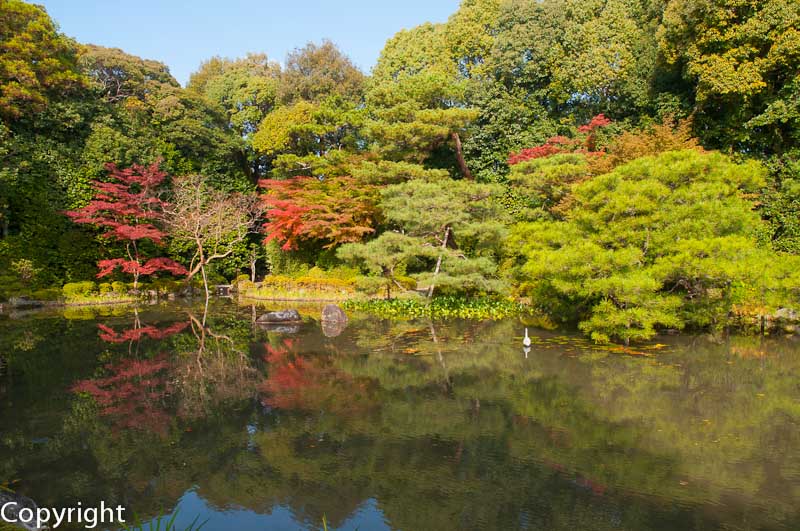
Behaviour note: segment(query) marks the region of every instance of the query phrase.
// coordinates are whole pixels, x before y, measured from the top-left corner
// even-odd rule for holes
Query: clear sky
[[[458,8],[458,0],[166,0],[32,0],[37,4],[44,5],[63,32],[81,42],[121,48],[128,53],[166,63],[175,77],[184,84],[202,61],[214,55],[237,57],[249,52],[265,52],[272,59],[282,62],[287,52],[310,41],[332,40],[365,72],[369,71],[377,59],[385,41],[400,29],[412,27],[426,21],[442,22]]]

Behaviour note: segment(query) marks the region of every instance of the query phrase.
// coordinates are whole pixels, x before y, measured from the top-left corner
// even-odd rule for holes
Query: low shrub
[[[67,299],[74,299],[88,296],[95,292],[96,288],[96,284],[91,281],[84,281],[80,282],[68,283],[63,286],[62,291],[64,295]]]
[[[111,283],[112,291],[117,294],[126,294],[129,289],[129,285],[124,282],[119,281],[115,281]]]
[[[241,293],[247,292],[256,288],[256,284],[247,279],[248,280],[244,280],[238,281],[235,285],[236,289]]]
[[[308,276],[292,277],[280,275],[269,275],[262,282],[255,284],[246,281],[239,284],[239,293],[246,297],[265,299],[311,300],[340,300],[352,298],[355,294],[355,279],[330,278],[321,276]]]
[[[364,276],[359,276],[355,282],[355,286],[358,291],[370,296],[383,296],[386,292],[387,281],[384,277]]]
[[[331,278],[319,276],[311,276],[307,275],[296,277],[291,277],[280,275],[269,275],[259,284],[263,287],[276,287],[293,289],[296,288],[305,288],[321,290],[329,289],[336,290],[343,290],[341,289],[353,290],[355,283],[355,278],[349,279],[335,278]]]
[[[353,282],[360,274],[358,270],[350,267],[341,266],[326,270],[319,267],[314,267],[311,269],[303,276],[309,278],[332,279],[336,279],[344,281]]]
[[[150,283],[150,289],[155,290],[159,295],[163,295],[180,291],[183,284],[181,281],[174,280],[169,278],[161,278],[155,280]]]

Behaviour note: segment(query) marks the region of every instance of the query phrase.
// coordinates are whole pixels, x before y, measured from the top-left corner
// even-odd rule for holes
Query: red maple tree
[[[611,124],[613,122],[601,113],[591,119],[588,123],[579,127],[578,132],[580,136],[573,138],[558,136],[551,137],[541,145],[523,149],[518,152],[509,153],[508,164],[513,165],[527,161],[550,156],[555,154],[576,152],[591,155],[601,155],[605,152],[597,150],[597,134],[598,130]]]
[[[105,165],[109,173],[108,181],[92,181],[95,193],[91,201],[82,208],[65,213],[76,223],[93,225],[102,229],[104,238],[125,242],[127,257],[98,261],[98,279],[109,275],[119,268],[123,272],[133,276],[133,288],[137,289],[140,276],[163,271],[176,275],[183,275],[187,272],[184,266],[170,259],[161,257],[144,260],[140,253],[140,242],[147,240],[161,246],[166,235],[157,225],[163,218],[164,201],[159,197],[158,192],[166,177],[157,163],[148,166],[134,165],[123,170],[111,163]]]
[[[310,177],[296,177],[284,180],[262,180],[259,184],[267,192],[261,196],[267,208],[266,213],[268,220],[264,225],[267,241],[278,240],[284,250],[296,249],[300,240],[320,240],[326,242],[325,247],[329,248],[343,243],[358,242],[375,230],[377,212],[378,186],[361,184],[351,177],[336,177],[322,180]]]

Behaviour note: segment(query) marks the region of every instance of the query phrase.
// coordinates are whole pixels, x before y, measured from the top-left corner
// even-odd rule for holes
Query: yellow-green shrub
[[[111,283],[111,285],[112,291],[119,294],[123,294],[127,293],[128,289],[128,285],[126,283],[119,281],[115,281]]]
[[[64,295],[67,299],[72,299],[90,295],[95,291],[96,287],[95,283],[90,281],[84,281],[80,282],[68,283],[63,286],[62,291]]]
[[[241,280],[237,282],[235,286],[238,291],[242,293],[254,289],[257,285],[248,279],[244,279],[246,280]]]

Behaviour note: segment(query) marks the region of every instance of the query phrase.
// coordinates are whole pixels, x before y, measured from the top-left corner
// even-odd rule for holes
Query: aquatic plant
[[[393,299],[389,300],[345,301],[344,306],[350,310],[361,311],[385,318],[402,318],[411,319],[424,317],[435,318],[501,319],[518,315],[529,312],[528,307],[512,300],[499,298],[469,298],[453,296],[434,297],[430,302],[418,299]]]

